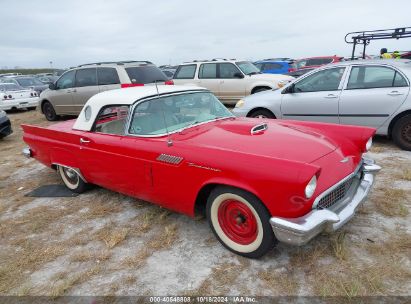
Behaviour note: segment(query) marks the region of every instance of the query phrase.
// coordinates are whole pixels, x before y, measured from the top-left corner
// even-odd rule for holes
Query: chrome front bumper
[[[304,245],[317,235],[323,231],[334,231],[338,229],[351,219],[356,212],[356,210],[366,198],[374,182],[374,175],[382,168],[374,163],[372,160],[365,158],[361,170],[363,172],[357,188],[348,201],[344,203],[344,207],[334,212],[328,209],[319,210],[315,209],[303,216],[298,218],[287,218],[273,217],[269,220],[277,239],[282,242],[294,245]]]

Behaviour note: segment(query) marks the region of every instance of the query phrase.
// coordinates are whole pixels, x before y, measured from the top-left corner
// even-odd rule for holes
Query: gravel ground
[[[22,111],[9,114],[15,133],[0,142],[0,295],[50,295],[56,297],[63,295],[246,295],[254,296],[275,295],[340,295],[347,296],[370,295],[411,295],[411,227],[410,223],[411,189],[411,153],[399,150],[388,139],[378,138],[370,154],[383,168],[377,179],[372,195],[356,216],[337,233],[321,235],[305,246],[299,248],[281,244],[260,260],[251,260],[236,256],[223,248],[215,239],[204,218],[193,219],[98,187],[75,198],[28,198],[25,194],[44,184],[62,183],[56,173],[33,160],[24,159],[20,151],[25,145],[22,140],[21,123],[48,125],[42,115],[35,111],[27,112]]]

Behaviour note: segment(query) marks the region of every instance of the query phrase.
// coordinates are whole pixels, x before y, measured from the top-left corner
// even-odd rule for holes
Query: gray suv
[[[104,91],[128,87],[149,85],[156,83],[160,85],[169,84],[173,84],[161,70],[149,61],[122,61],[118,62],[105,62],[86,64],[73,68],[64,73],[55,83],[49,85],[49,89],[45,90],[40,96],[39,108],[45,116],[47,120],[52,121],[57,120],[60,115],[78,115],[89,98],[98,93]]]

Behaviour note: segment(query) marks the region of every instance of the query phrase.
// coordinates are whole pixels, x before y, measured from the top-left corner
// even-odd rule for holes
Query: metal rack
[[[148,64],[152,64],[152,62],[148,61],[140,60],[142,61],[122,61],[104,62],[100,62],[92,63],[82,64],[77,67],[79,67],[91,65],[97,65],[108,64],[112,64],[123,65],[129,63],[139,63]]]
[[[354,53],[357,45],[362,43],[363,47],[363,53],[362,58],[365,59],[365,53],[366,47],[370,42],[372,40],[396,39],[407,38],[411,38],[411,27],[402,27],[398,28],[366,31],[352,32],[346,34],[345,38],[345,42],[349,44],[353,44],[351,59],[354,59]]]

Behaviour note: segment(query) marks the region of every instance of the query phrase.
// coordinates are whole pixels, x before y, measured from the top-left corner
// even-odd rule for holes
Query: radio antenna
[[[156,80],[154,81],[157,93],[158,98],[160,103],[160,106],[162,111],[162,115],[166,131],[167,135],[167,146],[169,146],[169,147],[173,145],[173,143],[170,136],[168,129],[165,115],[165,111],[163,105],[160,101],[160,96],[158,88],[157,81],[159,81],[160,80]]]

